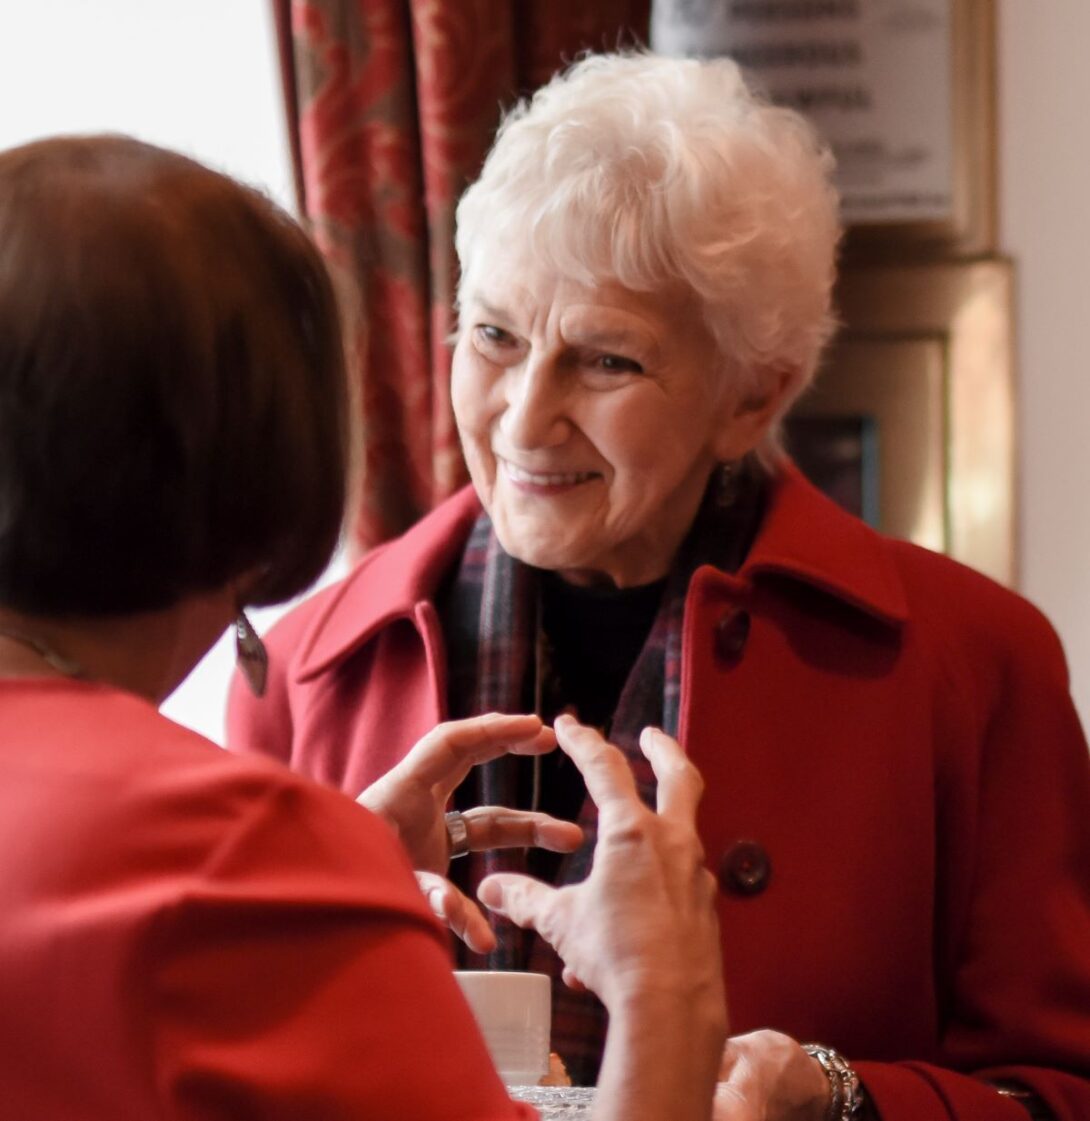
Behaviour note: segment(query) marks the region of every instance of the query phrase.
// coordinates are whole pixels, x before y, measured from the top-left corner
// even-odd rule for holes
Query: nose
[[[500,420],[500,431],[511,447],[526,450],[557,446],[567,438],[569,425],[565,413],[565,393],[556,369],[549,360],[532,358],[507,370],[504,376],[504,410]]]

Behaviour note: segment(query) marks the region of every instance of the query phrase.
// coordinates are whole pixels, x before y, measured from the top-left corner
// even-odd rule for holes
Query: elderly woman
[[[672,729],[708,780],[698,826],[716,875],[732,1037],[723,1058],[722,1116],[800,1121],[878,1115],[885,1121],[1017,1121],[1031,1111],[1070,1121],[1090,1115],[1090,761],[1068,693],[1064,657],[1051,627],[1027,602],[949,559],[878,534],[829,503],[798,474],[779,444],[778,421],[811,380],[828,337],[838,223],[829,156],[800,117],[752,97],[731,61],[673,61],[641,55],[585,58],[512,113],[458,212],[460,320],[453,363],[453,403],[473,483],[396,541],[374,550],[344,582],[303,604],[273,632],[271,695],[257,704],[236,686],[231,723],[234,745],[256,747],[354,795],[377,778],[436,720],[490,710],[575,711],[631,753],[645,723]],[[496,802],[578,820],[592,837],[595,815],[576,772],[558,757],[496,760],[458,791],[457,806]],[[556,984],[555,1045],[580,1080],[594,1079],[605,1019],[595,1000]],[[546,945],[500,926],[492,962],[563,972]],[[587,873],[587,848],[566,857],[530,853],[525,866],[552,884],[576,883]],[[465,883],[501,865],[498,857],[471,857]]]
[[[0,850],[0,1035],[4,1117],[29,1121],[393,1119],[400,1121],[528,1121],[534,1112],[507,1097],[450,970],[449,948],[386,824],[345,797],[262,760],[236,758],[161,717],[155,708],[237,615],[246,672],[261,687],[261,655],[240,608],[296,594],[324,567],[339,533],[345,487],[345,400],[338,314],[320,258],[301,230],[264,198],[184,158],[122,137],[49,140],[0,154]],[[600,995],[612,1016],[596,1119],[700,1120],[708,1116],[726,1029],[715,918],[693,818],[701,780],[673,740],[649,729],[641,746],[659,780],[657,813],[643,806],[622,754],[568,716],[557,721],[557,738],[601,809],[602,835],[590,880],[560,891],[510,876],[485,881],[481,898],[525,925],[540,927],[579,981]],[[473,762],[513,749],[533,756],[556,742],[537,717],[491,715],[431,730],[365,798],[411,845],[409,857],[434,877],[448,862],[444,805]],[[535,814],[475,815],[461,843],[578,844],[579,829]]]

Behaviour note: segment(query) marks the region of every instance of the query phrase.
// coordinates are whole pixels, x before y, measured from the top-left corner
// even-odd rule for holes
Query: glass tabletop
[[[512,1086],[507,1088],[512,1098],[531,1104],[538,1109],[543,1121],[586,1121],[590,1116],[596,1090],[592,1087],[558,1087]]]

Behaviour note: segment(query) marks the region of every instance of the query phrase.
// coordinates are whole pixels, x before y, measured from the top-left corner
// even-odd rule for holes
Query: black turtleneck
[[[542,715],[548,722],[565,709],[572,708],[581,722],[608,731],[626,681],[651,630],[667,581],[621,590],[611,586],[586,587],[569,584],[553,573],[540,573],[542,621],[547,651],[543,677]],[[540,810],[560,819],[576,820],[586,795],[581,774],[559,749],[541,758]],[[552,880],[560,858],[543,850],[530,850],[530,871],[547,880]],[[534,764],[526,759],[520,773],[520,805],[531,805]]]

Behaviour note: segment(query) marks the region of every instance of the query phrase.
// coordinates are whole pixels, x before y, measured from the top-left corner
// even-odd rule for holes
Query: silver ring
[[[463,814],[457,811],[445,813],[445,825],[448,836],[450,849],[449,858],[453,859],[464,856],[470,851],[467,826]]]

